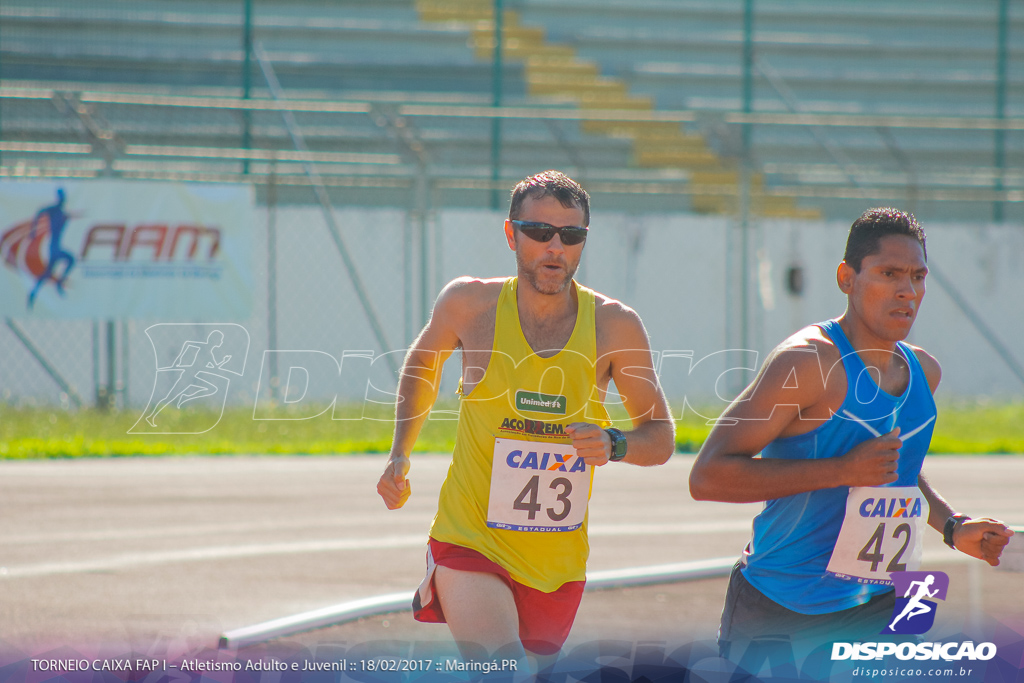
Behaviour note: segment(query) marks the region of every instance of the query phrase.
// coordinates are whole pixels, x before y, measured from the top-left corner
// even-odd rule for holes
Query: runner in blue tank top
[[[927,272],[924,232],[912,215],[893,209],[871,209],[853,223],[836,281],[849,302],[842,317],[804,328],[773,349],[757,377],[729,407],[701,449],[689,478],[694,499],[730,502],[765,502],[764,510],[755,518],[752,537],[731,577],[719,637],[722,655],[741,662],[745,654],[779,641],[791,644],[829,639],[878,640],[896,603],[889,573],[917,569],[924,526],[934,527],[955,549],[995,565],[1012,532],[1000,521],[959,516],[920,473],[937,413],[932,395],[940,380],[940,364],[924,350],[904,343],[922,303]]]

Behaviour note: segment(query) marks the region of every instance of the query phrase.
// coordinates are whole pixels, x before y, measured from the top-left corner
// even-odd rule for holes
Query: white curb
[[[389,594],[342,603],[337,605],[274,620],[226,632],[219,638],[219,648],[224,649],[236,649],[302,632],[350,622],[364,617],[411,610],[414,590]],[[736,562],[736,556],[689,562],[593,572],[588,575],[585,591],[687,581],[727,576]]]

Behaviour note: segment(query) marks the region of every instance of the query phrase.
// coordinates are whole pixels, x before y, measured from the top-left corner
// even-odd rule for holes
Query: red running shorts
[[[581,601],[585,581],[567,582],[551,593],[540,591],[513,580],[506,569],[472,549],[430,538],[427,553],[427,573],[413,600],[414,616],[417,621],[431,623],[442,623],[446,622],[434,585],[434,571],[438,565],[461,571],[492,573],[502,579],[511,590],[519,615],[519,636],[525,650],[542,655],[553,654],[559,650],[567,638]]]

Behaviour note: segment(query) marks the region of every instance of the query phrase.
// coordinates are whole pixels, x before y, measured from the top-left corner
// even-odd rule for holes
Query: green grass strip
[[[14,459],[183,455],[192,454],[309,454],[388,453],[394,424],[388,419],[332,420],[329,412],[310,419],[253,420],[252,408],[227,409],[218,423],[215,414],[185,410],[161,415],[160,427],[175,434],[143,434],[129,433],[139,416],[138,412],[63,411],[59,409],[0,406],[0,459]],[[1024,453],[1024,402],[1001,404],[962,404],[941,406],[931,449],[933,453],[975,454],[990,453]],[[456,422],[450,413],[437,413],[438,419],[427,420],[415,447],[420,452],[450,452],[454,446]],[[676,443],[678,452],[697,452],[711,430],[705,418],[689,413],[677,423]],[[615,424],[628,430],[629,421],[618,415]],[[455,406],[440,406],[450,412]]]

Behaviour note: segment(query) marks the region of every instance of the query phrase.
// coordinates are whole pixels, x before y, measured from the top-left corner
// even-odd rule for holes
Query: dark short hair
[[[911,237],[920,243],[927,261],[926,240],[924,231],[913,214],[893,208],[873,208],[864,212],[852,225],[849,234],[843,260],[859,274],[863,259],[879,252],[881,239],[891,235],[899,235]]]
[[[589,195],[578,183],[559,171],[548,170],[526,178],[517,184],[512,191],[509,212],[509,219],[519,219],[522,205],[526,198],[539,199],[551,195],[567,208],[579,207],[584,213],[583,227],[588,227],[590,218]]]

